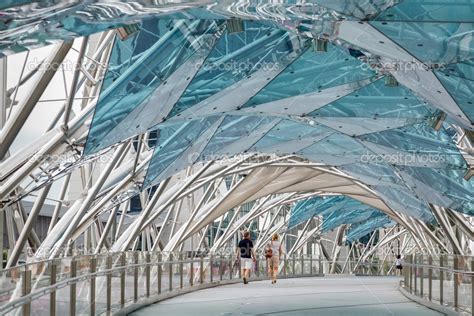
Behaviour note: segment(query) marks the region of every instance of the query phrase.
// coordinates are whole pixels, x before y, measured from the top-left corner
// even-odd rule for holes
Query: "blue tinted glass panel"
[[[474,52],[474,41],[472,40],[474,27],[474,23],[437,23],[395,22],[378,22],[374,21],[369,23],[371,24],[413,55],[420,60],[429,64],[441,62],[446,63],[454,63],[471,59]]]
[[[364,155],[366,155],[368,151],[364,146],[349,136],[339,133],[335,133],[330,136],[303,150],[297,153],[313,161],[321,162],[333,166],[343,165],[361,161]]]
[[[474,22],[474,2],[463,0],[451,0],[447,2],[427,0],[410,0],[401,2],[383,12],[375,19],[379,21],[408,21],[441,22],[451,21],[452,22]]]
[[[436,75],[464,113],[468,117],[470,121],[474,124],[474,101],[473,97],[474,85],[474,80],[470,79],[466,79],[459,77],[455,75],[444,72],[436,72]],[[458,73],[461,68],[457,68]],[[472,72],[467,75],[472,76]]]
[[[430,168],[404,167],[399,168],[406,172],[415,179],[419,179],[420,181],[429,185],[433,191],[441,194],[453,200],[453,204],[448,206],[458,211],[471,215],[474,215],[474,210],[472,207],[472,201],[474,201],[474,186],[472,181],[466,181],[463,177],[466,171],[460,171],[447,169],[441,170],[434,170]],[[428,191],[423,198],[429,201],[430,199],[430,195]]]
[[[405,158],[410,159],[406,156],[410,154],[418,156],[412,158],[433,167],[445,167],[450,164],[453,168],[466,169],[466,164],[464,159],[457,147],[453,142],[451,138],[443,128],[438,131],[434,130],[433,127],[426,123],[422,123],[404,127],[403,128],[384,131],[377,133],[368,134],[358,137],[362,140],[371,142],[401,151]],[[403,161],[392,160],[385,160],[390,163],[405,165]],[[390,155],[397,152],[386,152]]]
[[[411,91],[401,85],[394,87],[386,86],[383,78],[373,83],[368,85],[321,108],[310,113],[310,116],[333,117],[342,117],[397,118],[419,118],[428,117],[432,112],[426,108],[424,103],[417,98]]]
[[[352,242],[358,240],[377,229],[391,227],[397,224],[386,215],[381,215],[371,218],[364,222],[351,226],[346,236],[346,241]]]
[[[256,71],[265,67],[276,67],[279,63],[283,62],[294,49],[289,33],[257,22],[249,21],[244,21],[244,32],[230,33],[226,33],[220,37],[212,51],[198,73],[192,81],[188,88],[170,113],[170,117],[175,115],[193,106],[248,76],[250,76]]]
[[[198,138],[217,121],[218,117],[208,117],[203,119],[187,122],[181,122],[173,124],[169,124],[157,131],[158,135],[157,145],[151,159],[144,184],[144,187],[149,187],[176,159],[182,158],[181,155],[186,149],[193,145]],[[192,161],[184,161],[184,166],[192,164]],[[182,159],[185,159],[190,157],[185,157]],[[176,170],[177,172],[182,170]]]
[[[365,64],[350,55],[341,48],[329,43],[327,52],[317,52],[313,49],[309,48],[299,57],[294,61],[280,74],[275,78],[262,90],[248,101],[245,107],[253,106],[302,94],[308,93],[373,77],[376,74]]]
[[[109,145],[106,135],[141,103],[147,99],[161,84],[166,84],[166,78],[180,65],[195,52],[195,47],[188,41],[196,39],[190,35],[204,34],[214,31],[214,24],[207,22],[203,24],[199,21],[187,21],[179,20],[173,21],[155,19],[145,22],[139,34],[123,43],[118,40],[114,46],[112,57],[112,67],[108,70],[105,85],[102,89],[98,103],[96,107],[85,150],[86,154],[93,153]]]

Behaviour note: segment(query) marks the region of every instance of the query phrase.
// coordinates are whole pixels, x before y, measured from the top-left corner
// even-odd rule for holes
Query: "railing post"
[[[183,253],[180,253],[179,258],[180,258],[179,261],[180,261],[179,266],[180,282],[180,288],[183,288],[183,256],[184,258]]]
[[[405,288],[409,288],[409,273],[410,269],[408,266],[403,269],[402,269],[404,276],[404,284]],[[407,257],[407,261],[409,264],[409,257]]]
[[[287,278],[287,256],[288,255],[284,254],[284,277]]]
[[[256,259],[255,262],[255,266],[257,277],[258,279],[260,276],[260,259],[258,255],[258,254],[255,255],[258,256],[254,259]]]
[[[106,277],[107,287],[106,291],[107,295],[106,302],[106,309],[107,311],[111,311],[111,297],[112,277],[112,272],[108,271]],[[106,268],[107,270],[111,270],[112,268],[112,259],[111,255],[107,255],[107,259]]]
[[[157,280],[158,294],[161,294],[162,290],[162,253],[159,253],[158,255],[157,272]]]
[[[210,283],[214,282],[213,281],[213,256],[211,253],[209,256],[209,261],[210,277]],[[239,277],[240,279],[240,275],[239,273]]]
[[[96,277],[92,276],[90,280],[90,313],[91,315],[95,315],[96,305],[95,301],[96,293]],[[96,272],[97,259],[96,257],[92,257],[90,261],[90,273],[92,274]]]
[[[323,272],[322,259],[320,255],[318,259],[319,271],[319,275],[323,275],[325,273]]]
[[[233,278],[233,263],[232,265],[233,261],[232,256],[233,255],[229,256],[229,266],[230,280],[234,279]]]
[[[138,252],[134,252],[133,254],[135,267],[134,268],[134,277],[133,281],[134,295],[134,301],[137,301],[138,299],[138,274],[139,270],[138,263]]]
[[[242,277],[242,271],[241,262],[237,260],[239,260],[239,259],[237,256],[235,260],[234,261],[234,262],[238,262],[237,269],[238,267],[238,274],[240,280]]]
[[[50,263],[50,285],[52,285],[56,284],[57,276],[57,264],[55,260],[53,259]],[[56,290],[53,290],[50,294],[50,316],[55,316],[56,314]]]
[[[419,259],[420,265],[419,271],[420,277],[420,296],[423,297],[424,289],[423,290],[424,281],[423,283],[424,273],[423,265],[424,263],[424,256],[422,255],[420,255],[420,261]]]
[[[417,281],[418,269],[417,262],[418,264],[417,255],[415,255],[414,258],[414,293],[416,296],[417,290]]]
[[[471,292],[471,311],[474,311],[474,259],[472,256],[471,258]]]
[[[193,286],[194,280],[194,264],[193,259],[194,259],[193,255],[191,255],[190,270],[190,286]],[[222,272],[220,277],[221,279],[222,281]]]
[[[312,277],[313,273],[313,256],[311,253],[310,258],[310,274]]]
[[[408,287],[410,291],[411,294],[412,290],[412,268],[413,270],[412,263],[413,265],[412,255],[410,255],[407,257],[410,267],[409,265],[408,272],[408,279],[409,277],[408,283]]]
[[[432,299],[432,282],[433,268],[432,270],[433,260],[431,254],[428,258],[428,263],[430,267],[429,266],[428,275],[428,297],[431,302]]]
[[[441,255],[440,258],[440,268],[439,272],[440,288],[440,303],[442,306],[443,302],[443,298],[444,280],[444,273],[442,269],[444,264],[443,261],[444,255]]]
[[[293,254],[292,257],[292,276],[294,276],[297,274],[295,273],[296,265],[295,254]]]
[[[173,264],[172,262],[173,258],[173,254],[170,253],[169,260],[169,292],[171,292],[173,287]]]
[[[121,253],[120,262],[121,260],[121,267],[123,267],[123,268],[120,273],[120,303],[122,307],[125,305],[125,288],[126,266],[126,253]]]
[[[21,271],[22,289],[22,296],[25,296],[31,293],[31,270],[28,270],[28,267],[25,267],[25,271]],[[31,312],[31,301],[28,301],[28,303],[25,303],[22,308],[24,316],[29,316]]]
[[[301,254],[301,275],[302,275],[306,274],[304,272],[304,256],[305,255]]]
[[[149,252],[148,251],[145,255],[146,260],[145,273],[145,281],[146,293],[146,297],[149,297],[150,295],[150,263],[151,261]]]
[[[69,313],[71,316],[75,316],[76,314],[76,284],[74,281],[70,286],[70,308]],[[75,258],[72,258],[71,261],[70,274],[70,278],[75,278],[77,274],[77,263]]]
[[[204,282],[204,263],[203,256],[201,253],[200,258],[200,284],[203,284]],[[232,275],[232,269],[231,271],[231,277]]]
[[[454,287],[454,307],[457,312],[459,305],[459,303],[458,305],[459,297],[458,293],[459,287],[459,280],[460,274],[459,274],[456,272],[454,272],[453,275],[454,281],[453,279]],[[454,264],[454,269],[452,270],[457,271],[459,268],[459,259],[457,255],[455,255],[454,257],[453,266]]]

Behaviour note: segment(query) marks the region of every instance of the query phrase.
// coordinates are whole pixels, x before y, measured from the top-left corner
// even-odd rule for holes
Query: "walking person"
[[[396,257],[395,266],[396,266],[397,274],[401,276],[402,274],[402,268],[403,270],[401,256],[399,253]]]
[[[280,257],[283,254],[281,242],[279,241],[279,237],[276,233],[272,236],[271,240],[267,246],[265,253],[267,259],[268,267],[268,272],[273,284],[277,283],[277,278],[278,274]]]
[[[243,283],[247,285],[249,280],[253,262],[256,262],[256,256],[253,248],[254,246],[252,241],[250,238],[250,231],[244,231],[243,235],[243,239],[240,241],[236,250],[236,254],[237,258],[240,258],[240,266],[241,264]]]

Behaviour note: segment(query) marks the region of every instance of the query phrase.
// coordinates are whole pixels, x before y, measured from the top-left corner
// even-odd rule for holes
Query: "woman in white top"
[[[268,267],[269,277],[271,278],[272,282],[272,284],[276,283],[278,273],[280,256],[283,254],[282,247],[281,243],[280,243],[278,234],[275,233],[272,237],[270,243],[268,243],[267,248],[267,253],[270,249],[272,256],[268,258],[267,257]]]

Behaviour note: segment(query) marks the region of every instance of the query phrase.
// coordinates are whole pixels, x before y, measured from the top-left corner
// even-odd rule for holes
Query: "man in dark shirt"
[[[242,275],[244,284],[248,284],[248,280],[250,276],[250,272],[252,268],[252,263],[256,261],[256,257],[255,253],[253,249],[253,243],[250,239],[250,232],[246,230],[243,234],[243,239],[240,241],[236,250],[236,254],[239,259],[240,256],[240,260],[242,271]],[[253,262],[252,260],[253,257]]]

